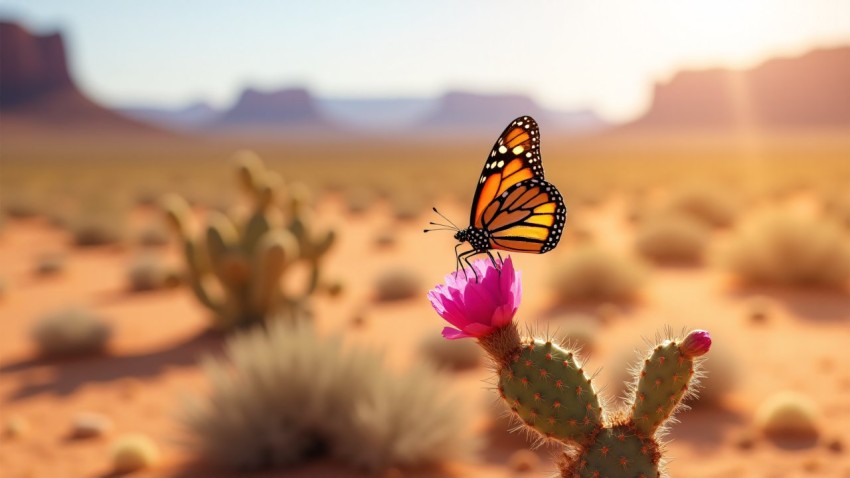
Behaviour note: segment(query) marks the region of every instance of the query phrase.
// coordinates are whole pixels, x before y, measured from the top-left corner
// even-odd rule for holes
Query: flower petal
[[[474,337],[459,330],[449,327],[445,327],[442,331],[442,336],[449,340],[454,340],[464,338],[469,338]]]

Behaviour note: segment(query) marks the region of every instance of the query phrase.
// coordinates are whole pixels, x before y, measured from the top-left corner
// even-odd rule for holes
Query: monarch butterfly
[[[486,253],[495,264],[491,250],[542,254],[552,250],[558,243],[562,235],[567,213],[563,198],[555,186],[545,180],[540,151],[539,129],[536,121],[529,116],[521,116],[512,121],[497,139],[485,163],[472,201],[469,226],[462,230],[434,208],[435,212],[448,221],[450,225],[430,222],[434,225],[457,231],[454,236],[459,242],[454,249],[458,267],[463,260],[474,271],[469,260],[471,256]],[[467,242],[472,246],[470,250],[458,253],[458,248]]]

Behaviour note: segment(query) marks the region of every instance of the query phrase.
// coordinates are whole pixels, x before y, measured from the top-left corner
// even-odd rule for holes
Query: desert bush
[[[375,299],[378,301],[395,301],[408,299],[416,296],[422,291],[422,282],[419,276],[411,270],[403,267],[396,267],[384,271],[378,276],[375,282]]]
[[[728,346],[728,341],[717,340],[713,342],[711,352],[705,356],[700,368],[703,372],[703,376],[699,382],[699,391],[697,397],[690,402],[689,406],[694,409],[705,408],[716,408],[722,406],[724,401],[738,386],[740,382],[740,362],[735,354],[734,349]]]
[[[654,218],[641,225],[636,234],[635,245],[637,252],[645,258],[658,263],[695,264],[702,261],[708,242],[710,232],[707,227],[692,218],[678,214],[666,214]]]
[[[468,414],[457,398],[446,392],[446,383],[430,369],[421,365],[400,375],[392,374],[386,367],[380,353],[368,349],[343,347],[339,337],[321,338],[305,322],[271,321],[265,327],[245,331],[227,341],[226,358],[206,357],[205,368],[211,388],[207,399],[187,402],[180,417],[188,432],[186,445],[203,459],[237,470],[290,466],[307,460],[317,454],[324,453],[357,467],[379,470],[386,467],[427,465],[458,458],[469,458],[474,441],[469,434]]]
[[[69,228],[75,245],[83,247],[109,245],[119,243],[123,241],[125,237],[125,219],[109,213],[84,213],[72,220],[68,226]]]
[[[554,265],[551,282],[553,290],[560,302],[583,301],[625,301],[635,298],[646,274],[642,265],[631,258],[618,256],[600,247],[592,245],[584,245],[576,248],[564,259]]]
[[[746,283],[761,285],[782,285],[843,288],[850,277],[850,244],[844,231],[833,222],[778,212],[774,212],[755,219],[740,230],[726,251],[723,260],[728,269]]]
[[[380,231],[375,235],[374,239],[374,243],[376,247],[381,249],[388,248],[395,246],[398,242],[397,233],[394,229],[388,228]]]
[[[808,397],[789,391],[784,391],[772,395],[759,405],[756,414],[756,424],[763,433],[774,438],[798,438],[807,439],[816,438],[819,434],[815,404]]]
[[[550,320],[550,326],[557,331],[555,335],[560,342],[569,345],[570,349],[581,351],[584,356],[594,353],[596,345],[596,340],[599,330],[598,320],[594,316],[578,313],[570,313]]]
[[[42,354],[46,356],[63,356],[103,352],[111,333],[111,329],[98,317],[86,309],[74,307],[69,307],[54,311],[43,316],[38,320],[32,330],[31,335]]]
[[[177,286],[180,281],[179,271],[164,262],[162,258],[154,254],[147,253],[137,256],[131,263],[127,272],[128,282],[130,290],[138,292],[155,290]]]
[[[116,473],[121,474],[129,473],[148,468],[155,464],[159,459],[159,450],[155,443],[148,436],[139,434],[121,436],[116,442],[111,449],[111,457],[113,469]]]
[[[375,201],[375,193],[369,189],[363,188],[355,188],[347,191],[345,197],[346,208],[349,214],[356,215],[362,214],[369,210],[373,205]]]
[[[461,370],[475,368],[483,363],[484,357],[480,349],[475,342],[464,340],[447,340],[439,335],[429,335],[420,343],[420,350],[424,358],[439,368],[444,368],[456,370]]]
[[[730,195],[728,189],[718,186],[701,185],[684,188],[674,193],[664,207],[666,211],[685,215],[712,227],[727,227],[734,223],[737,212],[737,206],[734,200]]]
[[[398,195],[392,200],[393,216],[400,221],[413,221],[423,213],[425,209],[422,199],[410,194]]]
[[[65,269],[65,259],[64,255],[55,253],[44,253],[46,254],[39,255],[36,260],[35,271],[36,274],[42,276],[48,276],[60,273]]]

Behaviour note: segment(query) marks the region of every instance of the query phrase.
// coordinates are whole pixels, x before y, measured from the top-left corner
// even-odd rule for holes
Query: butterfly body
[[[463,258],[467,263],[470,256],[481,253],[491,254],[491,250],[542,254],[552,250],[558,243],[563,232],[567,212],[562,196],[555,186],[545,180],[539,146],[539,131],[536,121],[528,116],[522,116],[511,122],[495,143],[486,161],[479,179],[471,208],[469,228],[458,230],[454,237],[462,244],[468,242],[473,249],[460,253],[457,257],[459,263]]]

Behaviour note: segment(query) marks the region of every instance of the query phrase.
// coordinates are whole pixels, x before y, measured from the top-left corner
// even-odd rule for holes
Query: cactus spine
[[[247,214],[211,212],[204,233],[198,238],[189,231],[190,211],[185,199],[172,194],[164,199],[163,206],[169,223],[182,241],[188,282],[199,301],[213,312],[215,329],[225,329],[261,322],[268,316],[279,313],[293,317],[309,312],[308,299],[315,292],[321,266],[319,259],[330,247],[335,237],[333,231],[316,232],[309,223],[310,215],[305,206],[288,219],[290,227],[281,227],[283,212],[276,205],[276,199],[285,192],[280,177],[265,168],[259,157],[249,152],[240,152],[236,157],[238,183],[250,199],[251,209]],[[303,261],[310,269],[308,284],[297,293],[285,292],[281,285],[281,280],[293,264]],[[290,226],[296,220],[300,221],[298,227]],[[219,287],[213,289],[211,282],[217,282]],[[321,238],[318,245],[312,241],[317,237]]]
[[[567,446],[559,469],[563,478],[655,478],[663,476],[662,449],[658,441],[658,431],[680,406],[682,399],[693,391],[697,357],[709,349],[692,347],[694,331],[684,340],[665,340],[653,349],[644,362],[635,382],[628,412],[605,410],[591,380],[587,375],[577,353],[545,339],[520,339],[516,326],[510,325],[478,340],[496,362],[499,394],[516,417],[528,428],[547,440],[556,440]]]

